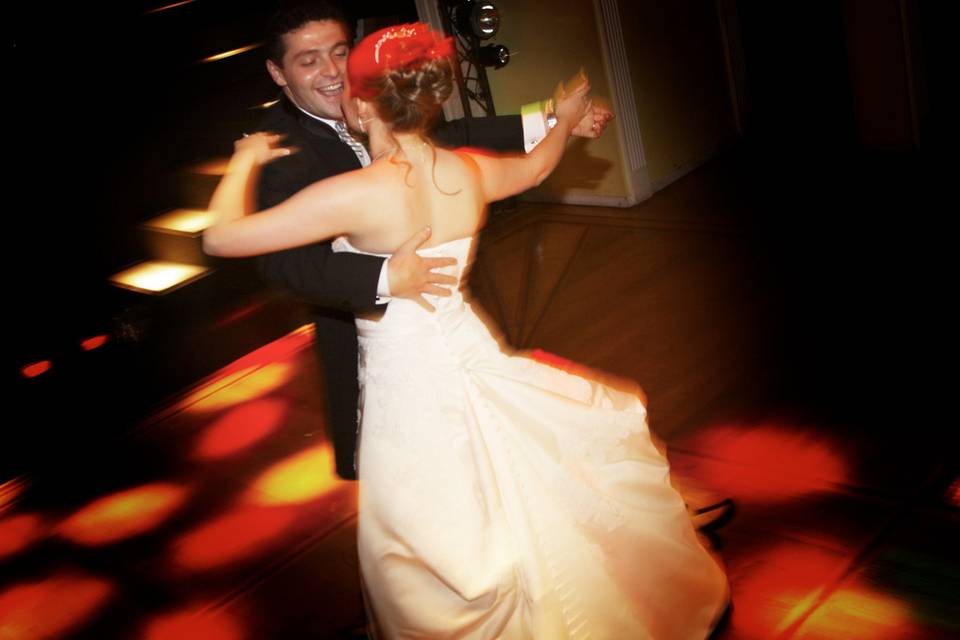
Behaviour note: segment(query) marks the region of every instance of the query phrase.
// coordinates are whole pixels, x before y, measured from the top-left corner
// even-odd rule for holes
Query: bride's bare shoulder
[[[494,152],[480,148],[466,147],[461,147],[450,151],[456,157],[456,161],[466,169],[473,173],[477,173],[480,169],[480,162],[483,157],[495,156]]]

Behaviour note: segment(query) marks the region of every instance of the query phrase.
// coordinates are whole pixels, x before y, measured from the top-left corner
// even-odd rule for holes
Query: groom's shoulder
[[[260,120],[260,130],[271,131],[278,133],[291,133],[299,128],[297,119],[286,107],[286,102],[282,97],[272,105],[265,109]]]

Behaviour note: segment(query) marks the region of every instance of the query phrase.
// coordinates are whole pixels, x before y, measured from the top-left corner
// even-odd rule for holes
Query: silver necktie
[[[335,128],[339,138],[353,150],[363,168],[371,163],[369,155],[361,143],[352,137],[343,121],[337,120],[335,124]]]

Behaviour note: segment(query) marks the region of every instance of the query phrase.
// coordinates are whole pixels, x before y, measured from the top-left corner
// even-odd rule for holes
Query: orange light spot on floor
[[[950,487],[947,492],[947,501],[954,506],[960,507],[960,478],[957,478]]]
[[[222,458],[243,450],[262,439],[277,429],[283,422],[287,414],[287,402],[271,399],[265,399],[246,404],[233,410],[209,426],[199,440],[194,450],[194,457],[203,460]]]
[[[270,363],[285,361],[311,345],[314,335],[313,325],[309,324],[297,329],[283,337],[261,347],[240,358],[226,367],[224,372],[229,372]]]
[[[903,638],[919,638],[925,635],[915,626],[908,605],[894,597],[876,592],[858,585],[851,585],[835,592],[815,610],[798,630],[795,638],[842,638],[846,640],[891,640]]]
[[[209,383],[189,396],[182,403],[186,410],[192,412],[206,412],[224,409],[265,396],[287,383],[292,377],[293,365],[287,362],[275,362],[266,365],[250,367],[230,373]]]
[[[293,356],[311,345],[314,337],[314,326],[310,324],[299,328],[284,336],[245,355],[224,368],[223,372],[229,374],[235,371],[261,365],[289,360]]]
[[[43,360],[45,361],[40,361],[29,364],[21,368],[21,373],[24,377],[29,378],[37,377],[47,372],[51,369],[52,365],[51,361]]]
[[[0,637],[21,640],[60,637],[85,621],[107,602],[114,590],[110,583],[102,579],[76,574],[65,573],[34,582],[17,584],[0,593]]]
[[[100,335],[86,339],[81,342],[81,348],[86,351],[91,351],[101,347],[108,341],[108,336],[104,335]]]
[[[172,559],[178,566],[191,570],[205,570],[239,562],[257,554],[277,543],[281,535],[294,520],[296,513],[292,508],[271,508],[255,506],[241,506],[179,538],[172,544]]]
[[[21,514],[0,520],[0,561],[4,558],[18,553],[41,537],[44,532],[44,523],[39,516],[32,514]]]
[[[336,476],[333,451],[329,444],[323,444],[302,451],[274,465],[255,480],[248,495],[249,502],[267,505],[296,504],[310,501],[319,498],[343,482]]]
[[[120,492],[92,502],[61,523],[59,533],[70,540],[85,545],[96,546],[111,543],[131,537],[153,529],[169,517],[184,501],[187,495],[186,489],[180,486],[166,483],[154,483]]]
[[[242,640],[244,636],[242,625],[232,616],[222,611],[211,611],[201,605],[157,617],[147,624],[143,636],[143,640]]]
[[[704,472],[698,480],[713,489],[731,493],[737,498],[760,501],[823,491],[832,483],[844,483],[849,481],[848,465],[829,440],[799,429],[766,425],[759,427],[715,427],[698,434],[695,439],[697,451],[709,451],[710,458],[724,461],[736,467],[736,472],[731,473],[730,465],[704,465]]]
[[[795,543],[784,543],[751,558],[750,563],[731,575],[734,602],[733,627],[746,637],[775,638],[809,612],[819,599],[826,588],[841,576],[846,564],[843,556],[816,547]]]
[[[798,620],[815,606],[824,592],[823,588],[817,588],[809,593],[804,597],[799,598],[788,610],[779,624],[776,633],[780,634],[790,627],[796,624]]]

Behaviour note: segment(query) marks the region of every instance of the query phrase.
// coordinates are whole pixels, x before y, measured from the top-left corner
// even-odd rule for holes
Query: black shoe
[[[696,509],[690,509],[689,513],[696,529],[704,531],[712,531],[720,528],[727,524],[733,516],[735,512],[735,505],[732,499],[728,498],[712,504]]]

